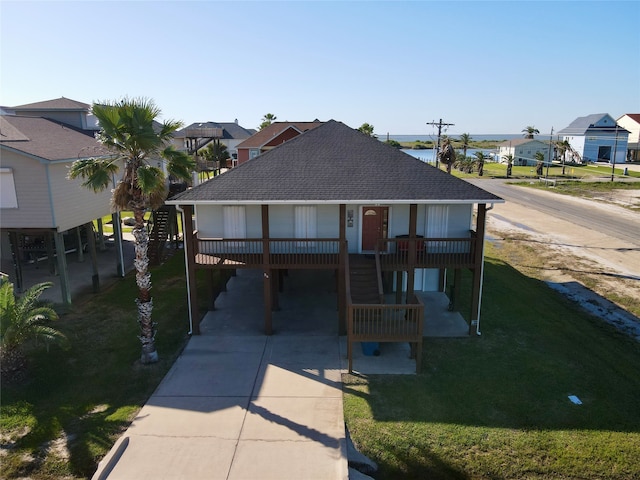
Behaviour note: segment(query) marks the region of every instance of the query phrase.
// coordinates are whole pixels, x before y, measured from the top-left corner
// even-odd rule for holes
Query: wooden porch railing
[[[338,268],[340,259],[340,239],[239,239],[195,238],[196,265],[223,268],[259,268],[265,264],[265,246],[267,244],[269,268]]]
[[[409,257],[409,249],[413,248],[415,252],[415,268],[442,268],[447,267],[470,268],[474,266],[476,242],[475,231],[471,236],[466,238],[409,238],[379,239],[377,245],[377,250],[380,254],[381,266],[383,270],[402,270],[407,266]]]

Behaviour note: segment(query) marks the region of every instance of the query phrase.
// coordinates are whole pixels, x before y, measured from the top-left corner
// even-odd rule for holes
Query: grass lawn
[[[465,339],[425,339],[422,374],[415,376],[372,376],[367,379],[345,375],[345,418],[354,441],[363,453],[379,463],[379,478],[428,479],[518,479],[525,478],[640,479],[640,344],[619,333],[602,321],[576,310],[576,306],[549,289],[544,283],[521,273],[502,260],[500,249],[488,246],[485,275],[481,337]],[[576,394],[583,403],[576,406],[567,398]]]
[[[640,472],[640,345],[600,321],[576,310],[575,306],[535,279],[518,272],[502,259],[503,251],[488,246],[483,302],[482,337],[467,339],[425,339],[423,374],[416,376],[373,376],[369,380],[345,375],[345,418],[356,445],[380,465],[379,479],[567,478],[632,479]],[[2,385],[0,478],[69,479],[90,478],[98,463],[160,382],[186,342],[187,316],[183,255],[175,255],[168,263],[153,269],[155,319],[159,324],[157,343],[161,360],[157,365],[141,366],[134,302],[135,282],[132,274],[98,295],[77,304],[56,324],[72,341],[72,350],[37,351],[32,354],[29,382],[22,386]],[[584,404],[574,406],[566,396],[577,395]],[[198,297],[206,302],[206,295],[201,291]]]
[[[558,164],[549,165],[548,177],[560,180],[565,180],[606,178],[611,176],[611,166],[597,165],[592,164],[581,166],[575,166],[567,165],[565,169],[565,174],[562,176],[562,166]],[[484,173],[483,177],[478,177],[478,171],[469,174],[453,169],[452,174],[460,178],[506,178],[506,164],[491,162],[484,163]],[[523,179],[540,178],[536,173],[536,168],[531,166],[513,166],[511,179]],[[628,170],[628,177],[635,178],[640,178],[640,172]],[[618,179],[624,174],[623,168],[615,168],[615,173]],[[547,168],[545,167],[543,171],[543,176],[547,176]]]
[[[28,382],[20,386],[2,384],[2,409],[0,419],[0,435],[2,447],[0,461],[0,478],[31,478],[35,479],[88,478],[94,473],[98,462],[108,451],[155,389],[181,351],[187,339],[188,323],[183,255],[177,254],[164,265],[152,269],[154,300],[153,319],[158,323],[157,346],[161,361],[144,367],[140,362],[140,346],[134,301],[137,291],[134,272],[114,285],[73,305],[71,311],[63,315],[55,325],[70,339],[72,346],[67,352],[54,348],[31,352]],[[200,298],[205,299],[204,292],[200,292]],[[203,280],[198,285],[207,285]]]

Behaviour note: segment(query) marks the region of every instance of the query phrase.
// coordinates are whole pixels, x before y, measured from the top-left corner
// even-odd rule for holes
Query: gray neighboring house
[[[615,119],[606,113],[598,113],[576,118],[570,125],[556,133],[564,141],[568,141],[574,151],[579,154],[583,162],[590,162],[625,163],[627,158],[627,147],[629,131],[618,125]]]
[[[28,286],[22,285],[22,269],[26,263],[45,257],[51,273],[57,273],[61,284],[62,303],[71,304],[71,295],[65,254],[74,249],[81,256],[86,247],[93,260],[96,253],[93,221],[97,219],[100,230],[102,217],[110,214],[111,191],[95,193],[81,185],[81,180],[70,180],[66,177],[71,163],[76,160],[110,155],[93,136],[97,128],[89,112],[90,105],[63,98],[14,107],[5,110],[16,114],[0,116],[0,218],[2,271],[10,277],[19,290]],[[98,280],[96,270],[87,279],[87,284],[97,288]]]
[[[420,331],[410,340],[384,328],[405,325],[419,307],[413,292],[445,292],[447,279],[453,282],[449,304],[454,308],[462,270],[469,269],[472,278],[468,332],[475,334],[479,327],[485,221],[487,207],[504,201],[500,198],[332,119],[240,165],[166,201],[183,209],[184,235],[193,333],[198,334],[200,318],[195,285],[197,270],[228,272],[240,268],[257,269],[263,272],[265,332],[271,334],[271,311],[278,308],[278,293],[285,271],[292,269],[327,269],[335,272],[339,330],[343,334],[348,330],[349,344],[366,338],[405,340],[421,345]],[[374,296],[358,300],[355,293],[362,285],[348,281],[355,276],[354,269],[369,261]],[[372,300],[394,292],[395,304],[372,305]],[[384,315],[398,317],[382,322]],[[357,327],[367,320],[370,327]]]

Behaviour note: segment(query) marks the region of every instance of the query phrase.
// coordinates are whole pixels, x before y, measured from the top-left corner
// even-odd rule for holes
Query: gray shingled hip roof
[[[450,175],[337,121],[332,120],[293,139],[206,182],[173,197],[168,203],[186,205],[190,204],[279,203],[355,203],[359,202],[410,203],[503,203],[502,199],[465,181]]]

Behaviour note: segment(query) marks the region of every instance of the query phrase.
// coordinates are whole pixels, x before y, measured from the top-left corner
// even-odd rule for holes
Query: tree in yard
[[[159,158],[165,159],[167,172],[174,177],[188,181],[195,166],[194,160],[184,152],[177,151],[169,143],[173,133],[182,126],[182,122],[169,120],[159,124],[156,120],[161,112],[154,102],[143,98],[135,99],[125,98],[114,102],[93,103],[92,112],[99,121],[100,130],[97,136],[98,141],[115,153],[108,158],[94,158],[75,161],[70,168],[69,178],[83,178],[83,185],[96,191],[102,191],[110,186],[112,176],[122,169],[122,179],[117,183],[112,195],[112,207],[115,211],[132,210],[134,217],[135,258],[136,280],[138,288],[137,306],[142,348],[141,362],[146,364],[157,362],[158,356],[155,344],[156,325],[152,320],[151,276],[148,269],[149,263],[147,248],[149,236],[144,223],[144,215],[147,209],[156,209],[163,204],[168,192],[163,171],[147,162]]]
[[[536,169],[536,173],[539,177],[543,175],[543,168],[545,161],[544,153],[542,152],[536,152],[534,156],[537,162]]]
[[[525,138],[529,139],[533,139],[535,135],[540,133],[538,129],[537,129],[533,126],[528,126],[526,127],[521,132],[525,132],[524,137]]]
[[[484,163],[489,157],[482,152],[480,150],[479,152],[475,152],[476,161],[478,169],[478,174],[479,176],[483,176]]]
[[[460,139],[459,139],[462,144],[463,155],[466,159],[467,154],[467,151],[472,138],[469,133],[464,133],[460,135]]]
[[[49,322],[58,319],[58,315],[48,303],[42,302],[39,298],[43,291],[52,286],[51,282],[40,283],[31,287],[19,297],[14,296],[14,284],[0,277],[0,370],[3,378],[13,381],[21,379],[26,367],[26,358],[24,349],[28,343],[43,341],[47,346],[52,343],[65,347],[68,347],[68,340],[62,333],[50,326]]]
[[[513,160],[514,158],[512,154],[508,154],[503,156],[502,159],[507,161],[507,178],[510,178],[512,173]]]
[[[446,165],[447,173],[451,173],[451,170],[456,158],[455,150],[453,148],[448,137],[444,137],[442,145],[440,150],[437,154],[438,158],[442,163]]]
[[[270,113],[268,113],[263,116],[262,121],[262,122],[259,127],[259,131],[270,125],[278,118],[276,116]]]
[[[357,130],[369,136],[374,137],[375,137],[374,130],[374,126],[367,123],[363,123]]]
[[[226,166],[226,162],[230,157],[227,147],[218,140],[213,141],[203,149],[199,151],[200,154],[207,163],[212,161],[214,177],[220,169]],[[207,172],[207,179],[208,175],[208,169]]]

